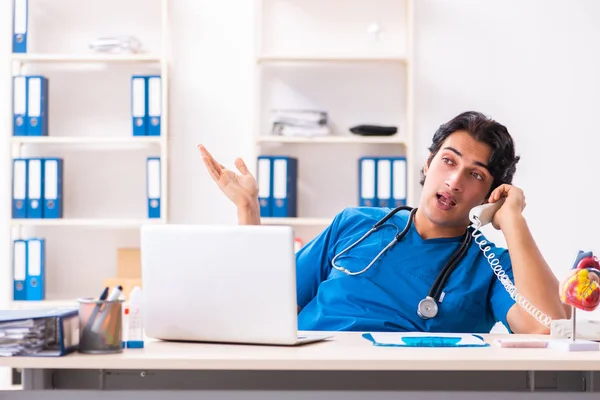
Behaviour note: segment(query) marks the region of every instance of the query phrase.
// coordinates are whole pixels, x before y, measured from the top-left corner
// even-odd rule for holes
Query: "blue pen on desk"
[[[98,332],[103,322],[106,317],[106,312],[104,312],[107,307],[105,303],[100,315],[96,317],[93,325],[92,326],[92,332]],[[119,299],[123,289],[120,285],[113,289],[108,297],[105,301],[108,302],[113,302]]]

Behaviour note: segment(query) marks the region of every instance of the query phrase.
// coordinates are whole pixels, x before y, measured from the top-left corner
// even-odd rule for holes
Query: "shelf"
[[[257,57],[256,62],[260,64],[265,63],[291,62],[298,63],[371,63],[407,63],[407,57],[400,55],[377,56],[371,55],[360,56],[352,55],[265,55]]]
[[[161,62],[161,56],[154,54],[98,54],[94,53],[88,54],[42,54],[44,53],[36,54],[11,54],[11,60],[23,63],[45,62],[72,63],[94,63],[92,62],[109,63],[138,62]]]
[[[385,137],[381,136],[377,137],[361,136],[333,136],[311,137],[298,137],[276,136],[260,136],[255,140],[259,143],[285,143],[308,144],[393,144],[406,145],[405,141],[396,137]]]
[[[77,299],[73,298],[74,299],[53,299],[37,301],[11,301],[11,308],[21,310],[31,309],[63,307],[75,308],[78,307]]]
[[[160,224],[165,222],[161,219],[71,219],[67,218],[59,219],[30,219],[25,218],[21,219],[11,219],[11,226],[37,226],[76,227],[96,227],[119,228],[138,228],[145,224]]]
[[[14,144],[62,144],[79,145],[83,144],[102,145],[115,145],[160,144],[162,141],[162,137],[158,136],[146,137],[148,136],[129,136],[121,137],[117,136],[113,137],[65,137],[43,136],[13,136],[10,141]]]
[[[302,226],[328,226],[332,222],[332,218],[268,218],[264,217],[266,218],[261,218],[261,223],[267,225],[279,225]]]

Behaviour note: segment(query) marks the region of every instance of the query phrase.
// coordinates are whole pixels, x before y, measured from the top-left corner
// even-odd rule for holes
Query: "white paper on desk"
[[[383,333],[376,333],[364,334],[365,338],[372,341],[375,345],[384,346],[421,347],[485,347],[490,346],[480,336],[471,334],[435,333],[412,332],[390,333],[385,332]]]

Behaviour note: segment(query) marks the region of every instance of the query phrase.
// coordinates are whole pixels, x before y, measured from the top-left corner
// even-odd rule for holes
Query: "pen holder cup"
[[[78,351],[82,353],[95,354],[101,354],[118,353],[122,352],[122,300],[111,301],[90,299],[79,299],[79,346]]]

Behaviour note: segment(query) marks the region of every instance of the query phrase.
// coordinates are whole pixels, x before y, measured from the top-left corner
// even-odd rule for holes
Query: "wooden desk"
[[[52,358],[26,357],[0,358],[0,365],[24,369],[24,389],[148,389],[233,390],[245,393],[249,391],[326,391],[335,399],[334,391],[384,391],[395,394],[426,390],[434,394],[449,390],[463,392],[500,391],[513,393],[539,390],[568,391],[571,400],[576,393],[600,390],[592,384],[595,378],[600,385],[600,352],[570,353],[547,349],[502,349],[495,344],[495,339],[507,335],[489,335],[484,337],[492,346],[484,348],[403,348],[375,346],[358,333],[334,333],[334,338],[325,341],[296,347],[250,345],[165,342],[149,340],[143,350],[126,350],[121,354],[107,355],[87,355],[76,353],[64,357]]]

